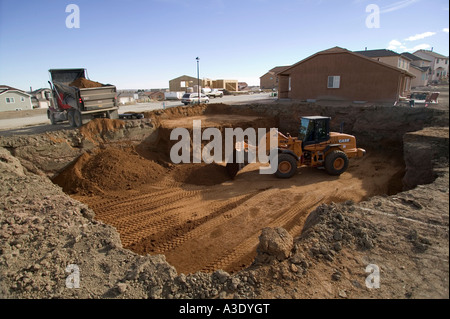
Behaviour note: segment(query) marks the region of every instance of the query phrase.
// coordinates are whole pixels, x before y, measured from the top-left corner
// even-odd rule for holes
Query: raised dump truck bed
[[[86,69],[49,69],[51,81],[49,81],[52,91],[52,97],[47,97],[53,99],[53,107],[49,108],[48,113],[48,117],[52,124],[68,120],[71,126],[78,127],[96,117],[103,117],[115,119],[118,118],[117,89],[114,85],[101,83],[88,80],[86,76]]]

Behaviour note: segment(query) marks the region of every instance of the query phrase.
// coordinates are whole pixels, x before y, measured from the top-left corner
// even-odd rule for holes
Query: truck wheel
[[[296,173],[297,169],[297,162],[295,158],[291,155],[287,154],[278,154],[278,164],[276,172],[275,171],[275,176],[279,178],[289,178],[293,176]]]
[[[337,150],[335,150],[330,153],[325,159],[325,168],[328,174],[336,176],[340,175],[346,171],[348,167],[349,161],[347,156],[344,152]]]
[[[75,127],[74,111],[75,110],[69,110],[67,114],[68,121],[70,125],[70,126]]]
[[[52,112],[48,112],[48,117],[51,123],[51,125],[56,125],[57,123],[56,119],[55,121],[54,113]]]
[[[75,110],[73,113],[74,121],[74,126],[77,127],[81,127],[83,124],[81,112],[79,110]]]

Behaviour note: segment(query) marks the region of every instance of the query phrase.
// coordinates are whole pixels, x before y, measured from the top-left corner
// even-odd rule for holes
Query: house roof
[[[0,95],[5,93],[8,92],[17,92],[17,93],[31,97],[31,95],[27,93],[26,92],[19,89],[14,88],[6,85],[0,85]]]
[[[428,55],[433,57],[435,58],[444,59],[448,59],[448,56],[445,56],[443,55],[430,50],[419,50],[413,53],[416,54],[418,52],[420,52],[428,54]]]
[[[275,67],[268,71],[273,73],[276,74],[282,72],[286,69],[290,67],[291,66],[279,66]]]
[[[430,67],[429,66],[423,67],[421,67],[411,64],[410,67],[414,68],[421,71],[422,72],[427,72]]]
[[[378,49],[376,50],[372,50],[354,51],[354,52],[371,58],[380,57],[398,56],[401,55],[391,50],[383,49]]]
[[[194,79],[197,80],[197,78],[191,76],[185,75],[181,75],[183,76],[180,76],[169,81],[169,82],[172,81],[177,80],[182,78],[186,78],[190,80]]]
[[[401,53],[401,55],[408,58],[413,61],[419,61],[419,60],[431,62],[430,60],[426,59],[410,53],[408,52],[405,52]]]
[[[362,59],[366,59],[366,60],[379,65],[396,71],[414,78],[415,76],[409,72],[407,71],[373,59],[349,50],[339,47],[335,47],[322,51],[318,52],[292,65],[282,72],[278,74],[282,74],[293,68],[298,65],[303,63],[319,55],[329,54],[333,54],[346,53]],[[285,73],[288,74],[290,73]]]

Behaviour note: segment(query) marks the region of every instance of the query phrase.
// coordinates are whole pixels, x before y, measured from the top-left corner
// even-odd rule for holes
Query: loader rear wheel
[[[348,167],[349,161],[347,156],[344,152],[337,150],[335,150],[328,155],[325,160],[325,168],[328,174],[336,176],[340,175],[346,171]]]
[[[291,155],[287,154],[278,154],[278,164],[277,169],[275,173],[275,176],[279,178],[289,178],[293,176],[296,172],[297,168],[297,162],[295,158]]]

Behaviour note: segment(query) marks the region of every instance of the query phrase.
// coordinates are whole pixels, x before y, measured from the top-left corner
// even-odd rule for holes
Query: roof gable
[[[429,56],[431,56],[435,58],[444,59],[448,59],[448,57],[443,55],[430,50],[419,50],[413,53],[415,54],[419,52],[426,54]]]
[[[23,95],[27,97],[31,97],[31,95],[21,90],[5,85],[0,85],[0,95],[7,93],[14,92]]]
[[[285,74],[289,74],[288,71],[303,63],[320,55],[331,54],[349,54],[359,58],[364,59],[369,62],[377,64],[383,67],[385,67],[395,71],[399,73],[405,74],[411,77],[416,77],[407,71],[373,59],[349,50],[342,48],[336,46],[327,50],[321,51],[314,54],[294,64],[284,71],[279,73],[280,75]]]

